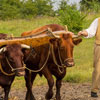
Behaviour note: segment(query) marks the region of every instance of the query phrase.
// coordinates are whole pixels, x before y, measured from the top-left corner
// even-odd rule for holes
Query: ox
[[[57,24],[48,24],[50,25],[46,25],[39,28],[35,29],[31,31],[25,32],[22,33],[21,36],[27,36],[35,34],[39,32],[43,32],[41,31],[45,30],[49,28],[53,31],[58,31],[66,29],[62,26]],[[43,34],[47,33],[45,32],[41,33]]]
[[[23,58],[24,55],[23,54],[22,49],[28,49],[31,47],[27,46],[28,45],[13,43],[15,44],[9,44],[5,46],[0,47],[0,85],[4,90],[5,93],[4,100],[8,100],[8,97],[12,83],[14,80],[15,76],[21,76],[25,75],[25,71],[24,67]],[[6,35],[0,34],[1,38],[1,39],[5,37],[6,39]]]
[[[26,70],[26,74],[25,76],[27,91],[25,100],[35,100],[35,98],[32,92],[32,86],[34,81],[37,74],[44,75],[47,80],[49,88],[48,91],[45,96],[46,100],[50,100],[52,98],[53,94],[53,90],[54,80],[52,75],[54,75],[56,78],[56,100],[61,100],[60,91],[62,79],[63,79],[66,73],[66,68],[74,65],[73,55],[73,51],[74,45],[75,45],[79,44],[82,40],[81,38],[77,39],[73,39],[72,36],[72,34],[68,33],[67,34],[63,33],[62,33],[59,38],[50,39],[50,43],[39,46],[34,48],[35,53],[29,50],[25,50],[24,53],[24,60],[28,70]],[[27,35],[29,35],[25,33],[25,37]],[[22,36],[24,36],[23,33]],[[39,69],[41,70],[38,70]]]

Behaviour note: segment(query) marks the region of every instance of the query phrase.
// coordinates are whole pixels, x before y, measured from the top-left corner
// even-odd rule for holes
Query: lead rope
[[[4,71],[2,67],[1,62],[0,63],[0,69],[3,74],[7,76],[12,76],[16,73],[13,73],[9,74]]]
[[[26,67],[26,69],[30,71],[31,72],[36,72],[34,73],[39,72],[46,66],[44,65],[46,65],[49,58],[50,52],[50,47],[49,45],[49,49],[48,53],[47,58],[42,67],[38,70],[32,70]]]
[[[53,45],[51,45],[51,50],[53,58],[53,60],[56,65],[57,66],[60,73],[63,73],[64,69],[62,72],[60,68],[64,68],[64,64],[59,65],[57,62],[54,52],[53,47]],[[60,56],[60,55],[59,54],[59,56]],[[61,58],[60,59],[61,61]]]

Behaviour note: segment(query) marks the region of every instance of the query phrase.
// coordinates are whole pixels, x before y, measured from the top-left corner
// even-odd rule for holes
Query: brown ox
[[[0,39],[4,39],[7,38],[7,34],[3,33],[0,33]]]
[[[65,30],[64,29],[64,27],[60,25],[56,24],[48,24],[50,25],[46,25],[39,28],[35,29],[31,31],[25,32],[22,33],[21,36],[27,36],[32,35],[47,29],[49,28],[53,31]],[[47,32],[44,32],[41,34],[45,34]]]
[[[17,44],[13,43],[15,44],[11,44],[1,47],[0,50],[0,85],[3,89],[4,87],[5,97],[4,95],[4,100],[8,100],[8,97],[11,86],[13,81],[16,75],[17,76],[23,76],[25,73],[23,59],[23,55],[24,57],[22,50],[22,48],[27,48],[25,47],[26,45]],[[0,35],[1,37],[1,33]]]
[[[48,92],[46,94],[46,100],[50,100],[52,98],[53,94],[53,90],[54,80],[52,76],[53,74],[56,78],[56,100],[61,100],[60,94],[61,82],[64,77],[66,73],[66,67],[70,67],[74,65],[73,55],[73,51],[74,45],[80,44],[79,43],[83,40],[79,39],[73,40],[75,39],[73,39],[71,34],[63,34],[62,32],[62,36],[61,34],[60,39],[54,38],[55,39],[50,39],[50,43],[43,45],[42,45],[38,47],[34,47],[34,51],[36,52],[34,56],[34,52],[28,50],[24,51],[25,58],[25,62],[28,68],[29,68],[27,71],[26,69],[26,73],[25,77],[27,90],[26,96],[26,100],[35,100],[34,95],[32,93],[32,89],[33,81],[34,81],[37,74],[43,75],[41,74],[43,74],[47,80],[49,87]],[[28,70],[30,69],[33,70],[35,70],[42,69],[40,70],[42,71],[38,72],[33,71],[31,74]],[[49,55],[49,51],[50,49],[50,53]]]

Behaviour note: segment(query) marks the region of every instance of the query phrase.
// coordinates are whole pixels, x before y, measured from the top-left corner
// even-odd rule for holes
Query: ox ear
[[[73,42],[76,46],[77,45],[81,42],[82,42],[82,39],[80,38],[73,38]]]

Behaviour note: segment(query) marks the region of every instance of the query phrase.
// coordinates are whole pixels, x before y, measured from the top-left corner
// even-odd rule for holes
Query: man
[[[97,93],[99,89],[98,86],[99,84],[100,86],[100,18],[96,18],[92,23],[88,29],[81,31],[77,34],[80,36],[83,36],[87,38],[90,38],[94,36],[96,37],[95,41],[94,50],[94,69],[92,75],[92,86],[91,93],[91,97],[98,97]]]

